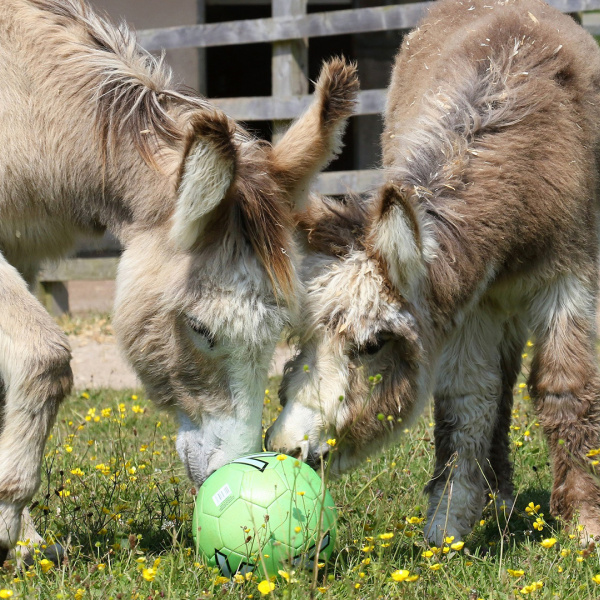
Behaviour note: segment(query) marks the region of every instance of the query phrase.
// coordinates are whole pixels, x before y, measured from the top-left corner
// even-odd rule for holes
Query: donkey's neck
[[[130,148],[125,143],[103,174],[101,193],[91,198],[88,213],[89,220],[96,218],[99,225],[112,233],[125,245],[136,232],[149,230],[156,227],[164,227],[169,220],[174,209],[177,192],[177,179],[174,166],[163,160],[156,169],[142,160],[135,148]]]

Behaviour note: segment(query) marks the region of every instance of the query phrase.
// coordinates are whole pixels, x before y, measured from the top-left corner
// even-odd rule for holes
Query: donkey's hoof
[[[457,528],[448,523],[440,522],[434,520],[426,524],[424,531],[426,540],[432,545],[440,548],[444,545],[446,538],[452,538],[453,543],[461,541],[463,537]]]
[[[65,551],[62,545],[58,543],[56,543],[43,548],[39,547],[39,554],[37,554],[39,559],[46,559],[51,561],[56,565],[60,565],[65,555]],[[28,567],[33,565],[36,554],[33,546],[20,546],[15,553],[17,564],[23,567]]]

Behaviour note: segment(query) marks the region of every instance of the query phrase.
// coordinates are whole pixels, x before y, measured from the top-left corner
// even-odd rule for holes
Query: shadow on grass
[[[538,541],[549,536],[549,528],[558,529],[562,527],[561,523],[552,517],[549,510],[550,494],[549,490],[536,487],[529,487],[519,493],[512,511],[506,515],[496,511],[494,504],[490,502],[484,510],[482,518],[486,521],[483,526],[477,525],[472,533],[466,538],[466,545],[473,554],[499,554],[500,542],[504,538],[505,547],[520,546],[532,540]],[[541,532],[532,527],[537,517],[542,517],[545,523]],[[529,515],[526,509],[531,505],[540,507]]]

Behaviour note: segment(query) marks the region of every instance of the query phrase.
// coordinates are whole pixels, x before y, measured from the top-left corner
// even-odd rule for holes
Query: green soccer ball
[[[325,561],[331,556],[335,541],[336,513],[331,495],[323,486],[320,476],[307,465],[292,457],[273,453],[258,453],[237,459],[214,472],[201,487],[197,496],[192,525],[196,548],[207,560],[210,566],[217,567],[224,576],[231,577],[238,572],[243,575],[256,569],[258,575],[270,577],[277,576],[278,571],[313,566],[317,555],[319,561]]]

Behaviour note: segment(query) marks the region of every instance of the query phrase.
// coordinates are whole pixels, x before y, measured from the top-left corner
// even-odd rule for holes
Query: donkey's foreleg
[[[554,479],[550,507],[552,513],[569,520],[577,512],[587,535],[600,536],[600,489],[598,485],[598,474],[593,471],[586,454],[600,446],[600,385],[595,344],[595,283],[588,285],[575,275],[566,275],[538,295],[531,309],[533,329],[536,337],[530,383],[530,392],[538,412],[538,418],[549,441]],[[597,277],[594,269],[591,277]]]
[[[69,391],[72,383],[69,346],[66,337],[28,290],[19,273],[0,256],[0,370],[4,384],[3,428],[0,434],[0,565],[9,548],[15,545],[19,534],[22,510],[31,499],[40,484],[40,469],[45,442],[56,415],[60,402]]]
[[[484,473],[487,490],[493,492],[496,496],[496,504],[509,510],[512,508],[514,487],[512,479],[513,467],[510,458],[510,448],[509,433],[512,416],[513,398],[514,387],[521,369],[522,361],[522,351],[527,338],[527,327],[521,318],[517,317],[506,322],[500,349],[502,387],[498,405],[497,417],[491,443],[489,456],[485,464]]]
[[[453,536],[456,542],[470,532],[483,509],[486,484],[484,474],[486,462],[490,452],[490,445],[496,422],[497,402],[501,392],[501,379],[498,350],[502,334],[502,323],[496,322],[493,313],[478,309],[467,317],[459,330],[445,348],[441,360],[435,396],[435,429],[436,463],[434,475],[426,489],[430,496],[425,536],[435,545],[440,546],[446,536]]]

